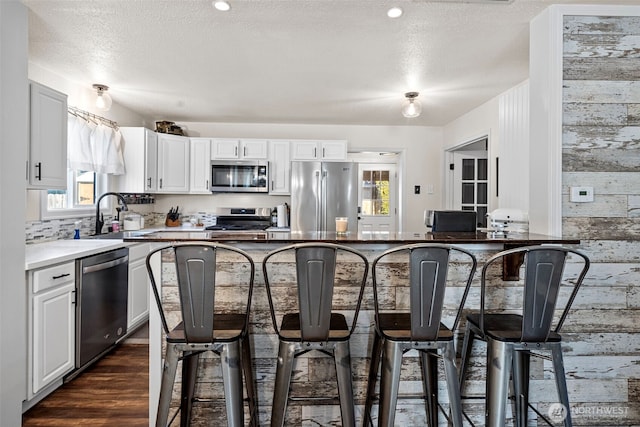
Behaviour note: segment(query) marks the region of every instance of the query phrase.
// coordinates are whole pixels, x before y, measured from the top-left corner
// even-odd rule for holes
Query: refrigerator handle
[[[322,197],[321,175],[319,170],[315,170],[316,184],[316,194],[319,196],[315,199],[316,207],[316,232],[318,232],[322,229],[323,223],[323,218],[321,215],[321,202],[320,198]]]
[[[328,229],[327,208],[327,171],[323,169],[321,180],[321,203],[320,205],[322,210],[321,215],[322,220],[321,227],[321,231],[327,231]]]

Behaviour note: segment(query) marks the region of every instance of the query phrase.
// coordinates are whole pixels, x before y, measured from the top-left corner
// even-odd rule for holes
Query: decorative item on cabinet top
[[[156,121],[156,132],[176,135],[185,136],[183,128],[175,124],[175,122],[169,121]]]
[[[138,193],[121,193],[127,204],[155,204],[155,199],[154,195],[145,193],[142,194]]]

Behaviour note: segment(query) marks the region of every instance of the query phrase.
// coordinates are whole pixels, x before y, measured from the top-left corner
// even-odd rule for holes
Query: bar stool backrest
[[[249,313],[255,270],[253,260],[244,252],[234,247],[218,244],[196,244],[189,243],[165,246],[154,250],[147,255],[147,267],[151,280],[152,288],[160,313],[165,333],[169,334],[169,327],[158,288],[150,264],[151,256],[157,252],[167,249],[174,252],[181,313],[187,342],[198,343],[214,342],[213,332],[216,325],[216,314],[215,310],[216,286],[217,256],[218,252],[230,251],[245,259],[250,266],[246,280],[246,296],[247,300],[245,314]]]
[[[296,249],[296,267],[298,286],[298,296],[300,312],[300,324],[303,341],[326,341],[329,335],[336,265],[336,249],[329,247],[301,247]]]
[[[410,257],[410,279],[411,335],[414,340],[436,340],[440,326],[449,260],[449,251],[444,248],[423,248],[412,249]]]
[[[583,253],[567,248],[555,246],[529,246],[500,252],[488,260],[482,269],[481,288],[481,309],[480,328],[484,329],[483,321],[486,281],[486,273],[490,265],[496,262],[501,262],[507,256],[520,253],[524,255],[524,277],[522,307],[522,325],[521,338],[522,342],[546,342],[551,331],[559,332],[585,276],[589,267],[589,260]],[[553,322],[563,279],[564,270],[567,259],[571,253],[583,259],[584,265],[574,284],[573,289],[566,304],[562,309],[560,317],[554,326]]]
[[[347,246],[328,243],[302,243],[282,247],[271,252],[263,259],[263,271],[274,328],[280,334],[275,312],[277,311],[273,301],[269,268],[270,259],[278,253],[295,252],[298,306],[302,342],[321,342],[329,340],[331,313],[335,310],[333,297],[336,277],[336,268],[338,261],[338,255],[342,252],[352,253],[358,261],[362,268],[362,274],[358,275],[359,297],[349,309],[354,311],[354,316],[350,331],[354,331],[368,273],[368,260],[358,251]],[[290,311],[294,311],[296,307],[286,307]]]
[[[433,341],[437,339],[440,327],[448,275],[451,251],[459,252],[467,256],[470,263],[469,272],[459,309],[451,329],[455,330],[460,317],[461,309],[465,303],[477,264],[475,257],[465,250],[448,245],[428,244],[404,245],[387,251],[374,260],[372,264],[372,274],[374,285],[374,295],[376,310],[378,312],[378,297],[376,267],[380,261],[400,252],[408,252],[409,261],[410,308],[411,330],[411,339],[417,341]]]

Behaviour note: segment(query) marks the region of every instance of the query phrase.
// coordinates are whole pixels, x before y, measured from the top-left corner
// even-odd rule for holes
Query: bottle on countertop
[[[80,233],[81,221],[75,221],[74,224],[75,228],[74,233],[74,239],[80,239]]]
[[[278,220],[277,211],[277,207],[271,210],[271,226],[273,227],[277,227]]]

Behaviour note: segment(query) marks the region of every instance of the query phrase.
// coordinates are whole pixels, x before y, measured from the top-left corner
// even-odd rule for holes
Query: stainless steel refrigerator
[[[336,231],[335,217],[348,217],[348,233],[357,233],[358,227],[358,191],[358,164],[350,162],[293,161],[291,172],[291,200],[290,227],[292,232]]]

